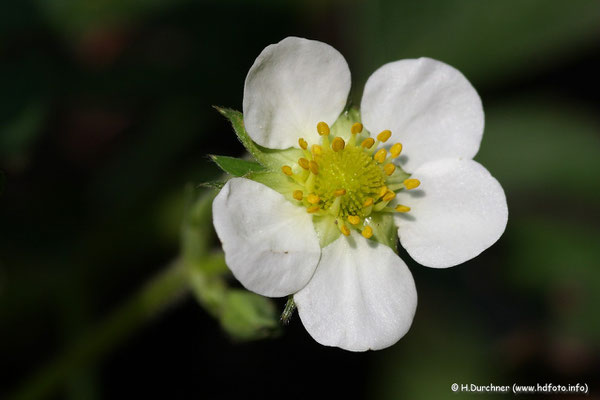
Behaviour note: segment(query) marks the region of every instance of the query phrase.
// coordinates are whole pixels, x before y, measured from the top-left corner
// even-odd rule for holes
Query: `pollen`
[[[309,167],[311,172],[316,175],[318,175],[319,171],[319,165],[314,161],[310,161],[309,163]]]
[[[340,137],[335,137],[332,142],[331,145],[332,150],[336,152],[338,152],[344,149],[345,147],[345,141]]]
[[[354,123],[351,128],[351,132],[353,135],[356,134],[361,133],[363,129],[363,127],[362,123],[358,122],[356,123]]]
[[[387,156],[387,150],[383,148],[379,150],[378,150],[373,157],[375,161],[376,161],[379,163],[383,163],[385,160]]]
[[[301,201],[303,198],[303,192],[300,190],[296,190],[293,192],[293,196],[295,200]]]
[[[307,196],[307,201],[312,204],[314,205],[319,203],[320,201],[320,200],[319,196],[313,193],[312,193]]]
[[[417,179],[407,179],[403,182],[406,189],[409,190],[417,188],[420,184],[420,181]]]
[[[334,191],[334,195],[337,197],[342,196],[346,194],[346,190],[342,188],[343,189],[338,189]]]
[[[391,176],[394,172],[396,170],[396,166],[394,164],[390,163],[388,164],[386,164],[383,169],[384,169],[385,173],[389,176]]]
[[[391,136],[391,131],[389,130],[384,130],[377,135],[377,140],[379,140],[381,142],[386,142]]]
[[[363,204],[363,207],[368,207],[372,205],[373,205],[374,201],[374,199],[370,197],[368,198],[367,198]]]
[[[405,213],[410,211],[411,209],[410,207],[403,205],[397,205],[394,210],[400,213]]]
[[[395,143],[390,149],[390,154],[392,158],[395,158],[399,156],[402,151],[402,144],[400,143]]]
[[[289,166],[285,165],[281,167],[283,173],[288,176],[292,176],[293,175],[292,168]]]
[[[303,138],[299,138],[298,142],[300,147],[304,150],[306,150],[308,146],[308,143]]]
[[[309,161],[305,158],[300,158],[299,160],[298,158],[298,163],[303,169],[308,170],[309,168]]]
[[[341,223],[340,228],[341,232],[346,236],[348,236],[350,235],[350,231],[348,227],[346,225],[342,224]]]
[[[373,235],[373,231],[371,227],[370,226],[366,226],[362,231],[362,236],[368,239],[372,237]]]
[[[329,135],[330,131],[330,128],[328,124],[322,121],[317,124],[317,132],[322,136]]]
[[[320,211],[320,207],[316,205],[315,205],[307,208],[307,212],[313,214],[311,213],[315,213],[319,211]]]
[[[383,196],[382,200],[386,202],[388,202],[395,198],[396,196],[395,192],[391,191],[389,191]]]
[[[360,221],[360,217],[359,217],[355,215],[351,215],[347,217],[348,221],[353,225],[357,225]]]
[[[373,138],[368,138],[364,140],[363,141],[361,144],[362,147],[368,149],[369,149],[374,145],[375,141]]]

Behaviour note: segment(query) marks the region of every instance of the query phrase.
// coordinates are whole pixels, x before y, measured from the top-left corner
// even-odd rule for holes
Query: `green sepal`
[[[372,239],[391,248],[396,253],[398,253],[398,237],[397,228],[394,222],[393,215],[388,213],[374,213],[366,220],[373,231]]]
[[[261,183],[283,195],[286,199],[294,204],[299,202],[293,198],[293,191],[302,189],[304,188],[280,171],[263,171],[261,172],[257,172],[251,173],[245,177],[252,180]]]
[[[354,123],[361,122],[360,112],[356,107],[352,107],[342,113],[331,127],[330,134],[331,138],[339,136],[347,142],[351,137],[351,128]],[[366,129],[362,129],[364,130],[359,134],[357,138],[357,142],[360,143],[363,138],[369,137],[369,133]]]
[[[320,247],[323,248],[335,241],[341,234],[341,232],[337,225],[335,217],[330,215],[325,215],[321,216],[313,216],[313,225],[319,239]]]
[[[211,160],[213,161],[225,172],[236,177],[242,177],[248,175],[249,173],[256,172],[264,171],[265,167],[257,162],[226,156],[210,155]]]
[[[270,149],[261,146],[255,143],[250,137],[245,129],[242,112],[231,109],[214,106],[215,109],[229,120],[238,138],[245,148],[254,158],[257,162],[266,167],[274,170],[279,168],[284,165],[295,164],[299,158],[303,156],[303,153],[300,149],[292,148],[282,150]]]
[[[288,325],[292,317],[294,312],[296,309],[296,305],[294,299],[292,295],[290,295],[287,300],[282,313],[280,317],[281,324],[284,325]]]
[[[255,340],[270,337],[277,336],[280,332],[280,327],[278,323],[277,312],[272,300],[248,291],[236,289],[231,289],[226,294],[221,317],[220,322],[224,330],[228,332],[234,340],[243,341]]]
[[[220,191],[223,188],[226,183],[225,181],[215,180],[217,181],[212,181],[202,182],[198,184],[198,188],[203,188],[201,187],[218,190]]]

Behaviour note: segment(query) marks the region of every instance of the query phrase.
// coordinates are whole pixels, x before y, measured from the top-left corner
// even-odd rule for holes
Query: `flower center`
[[[391,131],[385,130],[377,135],[377,140],[369,137],[358,143],[358,137],[364,128],[361,123],[354,123],[351,128],[351,137],[347,144],[340,136],[330,141],[330,128],[326,123],[321,122],[316,126],[321,138],[321,144],[313,144],[309,151],[308,144],[303,138],[299,138],[299,145],[303,149],[305,157],[300,158],[295,166],[286,165],[281,168],[283,172],[303,188],[293,192],[293,197],[312,214],[333,216],[338,227],[344,235],[350,235],[350,229],[359,229],[364,237],[369,238],[373,235],[373,230],[368,224],[368,218],[372,213],[383,212],[408,212],[411,208],[398,204],[393,208],[388,206],[396,196],[396,192],[405,189],[409,190],[418,187],[420,183],[417,179],[407,179],[407,175],[391,161],[402,152],[402,146],[399,142],[391,146],[389,152],[384,148],[377,150],[378,145],[387,141],[391,136]]]

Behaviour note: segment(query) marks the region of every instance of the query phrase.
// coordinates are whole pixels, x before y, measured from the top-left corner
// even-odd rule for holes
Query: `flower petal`
[[[484,115],[480,98],[474,88],[458,70],[444,63],[428,58],[395,61],[382,66],[371,75],[366,84],[361,105],[362,119],[365,127],[375,134],[386,129],[392,130],[391,142],[402,142],[406,155],[400,158],[405,170],[412,171],[425,162],[444,158],[456,157],[471,158],[478,152],[483,132],[484,122]]]
[[[416,308],[417,300],[416,288],[411,274],[405,263],[387,246],[365,239],[355,232],[349,237],[343,236],[323,249],[321,260],[314,275],[308,284],[294,296],[302,322],[309,333],[316,341],[324,345],[334,346],[353,351],[360,351],[381,349],[393,345],[407,332],[411,325]]]
[[[250,137],[258,144],[273,149],[285,149],[293,146],[298,147],[298,138],[302,137],[310,143],[316,143],[318,139],[316,128],[318,122],[323,121],[331,126],[345,107],[351,84],[350,72],[347,63],[341,54],[332,47],[322,42],[293,37],[289,37],[277,43],[266,47],[255,61],[247,75],[244,89],[243,110],[245,126]]]
[[[304,209],[293,205],[277,192],[259,183],[242,178],[232,178],[222,189],[213,202],[213,222],[224,249],[226,262],[236,278],[248,289],[264,296],[279,297],[291,294],[301,289],[310,279],[318,263],[321,252],[318,239],[313,227],[311,217]]]
[[[496,242],[504,231],[507,223],[508,212],[505,194],[497,180],[479,163],[468,159],[445,159],[426,163],[417,169],[412,177],[421,180],[421,186],[417,189],[398,193],[398,202],[412,208],[408,214],[399,214],[395,217],[401,244],[416,261],[426,266],[437,268],[451,267],[473,258]]]

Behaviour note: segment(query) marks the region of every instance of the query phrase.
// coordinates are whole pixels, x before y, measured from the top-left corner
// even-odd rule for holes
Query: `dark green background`
[[[4,1],[0,18],[0,168],[3,172],[0,214],[0,398],[13,390],[123,301],[178,253],[185,184],[215,179],[219,174],[205,155],[211,153],[239,156],[243,150],[227,123],[211,106],[218,105],[241,109],[244,77],[255,58],[265,46],[292,35],[325,41],[343,52],[353,73],[352,99],[358,105],[364,82],[378,66],[397,59],[424,56],[439,59],[460,69],[480,92],[486,114],[486,128],[478,160],[503,184],[508,200],[510,218],[504,237],[482,255],[454,269],[436,270],[420,266],[403,254],[415,278],[420,301],[411,331],[396,345],[384,351],[356,354],[320,346],[309,337],[296,316],[279,338],[242,344],[231,341],[212,318],[191,297],[170,308],[91,365],[79,366],[54,395],[66,399],[275,397],[304,399],[326,394],[333,398],[414,399],[507,397],[451,392],[451,383],[504,384],[585,383],[597,390],[600,373],[600,211],[600,4],[597,0],[423,1],[319,1],[67,0]]]

